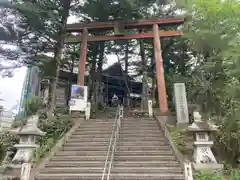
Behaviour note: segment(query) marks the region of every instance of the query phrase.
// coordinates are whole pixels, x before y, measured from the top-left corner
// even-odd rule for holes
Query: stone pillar
[[[223,164],[218,164],[212,151],[211,148],[214,142],[210,140],[210,133],[217,130],[216,126],[215,126],[211,124],[206,121],[202,121],[202,118],[199,112],[194,112],[194,123],[188,127],[188,131],[193,133],[195,137],[194,148],[194,152],[193,157],[194,161],[193,165],[195,169],[200,170],[206,169],[207,170],[220,170],[220,172],[223,168]]]
[[[177,124],[181,126],[182,125],[189,125],[189,119],[188,106],[187,102],[186,91],[185,84],[183,83],[175,83],[174,86],[174,97],[176,110],[177,116]]]
[[[13,146],[17,148],[17,152],[14,157],[12,161],[13,164],[16,164],[21,165],[21,175],[20,180],[29,180],[30,178],[30,174],[31,170],[33,153],[34,151],[38,146],[36,143],[36,137],[39,136],[43,136],[45,133],[40,130],[37,126],[38,121],[38,117],[39,116],[35,115],[28,118],[26,125],[25,125],[9,132],[11,132],[19,136],[20,140],[19,142],[20,143]]]

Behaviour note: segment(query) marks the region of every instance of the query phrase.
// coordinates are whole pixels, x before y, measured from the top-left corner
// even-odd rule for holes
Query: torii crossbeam
[[[101,22],[84,23],[70,24],[67,25],[67,30],[68,34],[65,39],[65,43],[74,43],[81,42],[80,62],[79,67],[79,73],[78,84],[84,86],[85,68],[87,53],[87,42],[96,41],[122,40],[149,38],[153,38],[154,42],[154,49],[156,68],[156,73],[158,89],[158,93],[160,112],[163,116],[168,113],[168,107],[166,91],[165,84],[163,64],[162,53],[161,48],[160,37],[171,37],[183,35],[181,31],[173,30],[159,30],[159,25],[160,27],[173,26],[180,25],[184,23],[184,18],[178,17],[180,18],[175,17],[173,18],[147,19],[141,20],[123,21]],[[111,30],[116,33],[113,35],[98,36],[88,35],[100,31],[108,31]],[[140,30],[145,29],[151,29],[151,31],[143,32],[139,33],[125,33],[123,29],[136,29]],[[74,35],[70,33],[77,32],[81,35]]]

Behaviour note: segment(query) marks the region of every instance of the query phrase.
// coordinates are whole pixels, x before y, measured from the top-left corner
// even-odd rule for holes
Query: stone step
[[[159,133],[160,135],[161,131],[159,130],[160,131],[157,130],[145,129],[146,130],[142,129],[143,130],[139,129],[138,130],[136,129],[127,129],[129,130],[120,129],[120,133],[132,134],[133,132],[134,134],[137,133],[135,134],[142,133],[148,133],[144,135],[153,134]]]
[[[111,173],[110,179],[113,180],[184,180],[184,176],[181,174],[176,174],[160,173],[160,172],[157,174],[150,174],[128,173]],[[102,175],[102,173],[93,173],[95,174],[89,173],[79,173],[71,174],[59,173],[57,174],[40,174],[35,177],[35,180],[97,180],[101,179]]]
[[[105,161],[106,157],[106,154],[102,156],[92,155],[94,156],[80,156],[74,155],[76,156],[71,155],[67,156],[68,157],[62,156],[56,156],[52,157],[51,161]]]
[[[180,163],[177,161],[118,161],[114,161],[114,167],[180,167]],[[106,161],[73,161],[67,160],[65,161],[49,161],[51,162],[46,165],[47,169],[49,167],[103,167],[105,162]]]
[[[100,142],[108,141],[109,143],[110,139],[110,135],[109,137],[87,137],[77,136],[73,136],[75,137],[70,137],[67,141],[67,142],[70,141],[74,141],[72,142],[76,141],[87,142],[91,141]]]
[[[137,137],[139,136],[131,137],[126,137],[128,136],[124,137],[120,136],[119,140],[117,141],[162,141],[166,140],[165,137],[152,137],[150,136],[151,137],[145,136]]]
[[[99,128],[95,127],[97,128],[86,128],[88,129],[84,128],[80,128],[74,131],[77,132],[103,132],[101,131],[105,132],[109,132],[112,131],[113,127],[105,128]]]
[[[148,124],[155,123],[156,125],[157,121],[156,120],[152,120],[151,118],[151,120],[139,119],[135,120],[137,119],[124,119],[120,122],[125,123],[137,123],[135,124],[147,123],[145,124],[150,123]]]
[[[118,147],[125,146],[139,146],[143,145],[146,146],[144,145],[149,146],[147,145],[152,146],[157,146],[168,145],[168,143],[163,141],[119,141],[121,142],[117,142]]]
[[[101,142],[93,142],[95,141],[91,142],[81,142],[83,141],[75,142],[71,142],[73,141],[69,142],[69,140],[64,146],[64,147],[75,146],[87,146],[85,147],[94,146],[108,146],[109,145],[109,141]]]
[[[160,131],[158,127],[153,127],[155,126],[151,127],[121,127],[120,129],[121,131],[136,130],[136,131],[139,130],[143,131],[144,130]]]
[[[119,142],[118,140],[117,145],[117,147],[126,146],[139,146],[143,145],[152,146],[157,146],[168,145],[168,143],[164,141],[131,141],[133,142],[127,141],[121,141]],[[73,141],[68,141],[64,146],[64,147],[75,146],[87,146],[85,147],[94,146],[107,146],[109,145],[109,141],[99,142],[92,141],[92,142]]]
[[[72,134],[70,138],[80,138],[78,139],[83,138],[97,138],[95,137],[102,138],[107,138],[111,137],[111,134],[89,134],[85,133],[87,134]]]
[[[67,140],[66,143],[71,143],[69,142],[74,143],[79,142],[83,143],[94,142],[99,142],[97,143],[102,142],[109,142],[110,140],[110,138],[86,138],[88,139],[84,138],[71,138]]]
[[[155,151],[162,150],[171,150],[171,147],[166,145],[162,146],[147,146],[141,145],[143,146],[121,146],[116,148],[120,151],[138,151],[142,150],[140,151],[144,151],[157,150]]]
[[[146,137],[151,138],[149,137],[154,138],[160,138],[165,137],[163,134],[159,133],[147,134],[141,133],[137,134],[133,133],[129,134],[125,133],[120,133],[120,138],[137,138],[135,137],[144,138]]]
[[[111,173],[135,173],[144,174],[146,173],[157,174],[160,172],[175,174],[182,173],[182,169],[177,167],[127,167],[129,168],[121,167],[113,167],[111,171]],[[99,173],[103,172],[104,167],[51,167],[53,168],[44,169],[39,172],[42,173],[47,174],[60,173],[68,174],[77,173]]]
[[[116,155],[114,158],[115,161],[119,161],[117,160],[124,161],[130,161],[128,160],[135,161],[157,161],[176,160],[176,157],[173,155],[144,155],[146,156],[138,155],[131,155],[133,156],[125,155]],[[89,156],[84,155],[82,156],[74,155],[70,155],[66,157],[67,156],[55,156],[50,160],[53,161],[105,161],[106,157],[106,154],[99,156],[95,155]]]
[[[183,172],[181,168],[179,167],[126,167],[128,168],[124,167],[113,167],[111,171],[111,173],[136,173],[143,174],[148,173],[149,175],[149,173],[153,174],[157,173],[157,174],[161,172],[175,174],[181,173]]]
[[[128,167],[126,168],[131,167],[180,167],[180,163],[179,162],[174,160],[175,161],[170,160],[166,161],[162,160],[164,161],[157,161],[153,160],[155,161],[120,161],[114,162],[114,167]]]
[[[94,136],[103,135],[110,135],[113,133],[110,131],[76,131],[72,134],[75,135],[96,135]]]
[[[155,121],[155,119],[154,118],[146,117],[137,118],[135,117],[126,117],[122,120],[125,121]]]
[[[123,156],[123,155],[126,156],[142,156],[157,155],[173,155],[173,151],[171,150],[168,151],[164,150],[160,150],[158,151],[116,151],[115,154],[117,157],[118,155]]]
[[[108,146],[94,146],[82,147],[76,146],[78,147],[70,146],[63,146],[61,149],[64,151],[106,151],[108,150]]]
[[[115,156],[114,159],[116,161],[129,161],[127,160],[135,161],[163,161],[172,160],[170,161],[176,160],[176,157],[173,155],[154,155],[138,156],[134,156],[118,155],[119,156]]]
[[[163,172],[163,173],[160,172],[158,173],[153,174],[149,173],[111,173],[111,180],[183,180],[185,179],[183,175],[181,174],[177,174],[167,173]]]
[[[107,151],[61,151],[57,153],[56,152],[56,156],[87,156],[91,155],[102,156],[106,155],[105,156],[107,155]]]
[[[73,174],[78,173],[98,173],[98,174],[103,172],[104,166],[102,167],[53,167],[41,170],[40,173],[49,174],[55,174],[59,173],[70,174],[75,173]]]
[[[143,122],[121,122],[121,127],[158,127],[158,124],[155,122],[150,122],[152,123],[147,122],[149,123]]]
[[[50,163],[46,165],[47,169],[49,167],[102,167],[100,168],[104,167],[104,165],[105,161],[71,161],[65,160],[67,161],[50,161]]]

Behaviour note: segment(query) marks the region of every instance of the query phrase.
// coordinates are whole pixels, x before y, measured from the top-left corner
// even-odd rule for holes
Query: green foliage
[[[211,1],[205,0],[195,0],[193,1],[188,1],[187,4],[186,10],[189,16],[189,21],[185,27],[186,32],[185,35],[189,49],[194,58],[188,60],[188,64],[192,64],[191,70],[188,70],[189,76],[182,77],[186,83],[188,94],[188,100],[193,103],[201,105],[202,111],[206,112],[211,119],[218,123],[220,131],[217,138],[217,141],[220,145],[224,155],[225,160],[230,164],[234,166],[236,165],[236,161],[240,156],[240,125],[239,121],[240,97],[239,91],[240,83],[239,68],[240,70],[239,58],[240,50],[239,36],[238,32],[240,28],[240,2],[236,0],[224,0],[226,1],[216,0]]]
[[[35,161],[37,162],[49,152],[60,138],[63,137],[64,134],[69,131],[73,124],[73,122],[69,116],[65,115],[62,115],[57,117],[53,117],[50,119],[41,119],[39,123],[39,128],[45,132],[47,133],[37,141],[40,146],[36,151],[35,154]]]
[[[0,135],[0,162],[2,162],[3,158],[4,158],[7,151],[7,150],[11,150],[9,149],[13,150],[15,148],[13,147],[18,141],[18,137],[7,132]]]
[[[230,176],[230,180],[240,180],[240,169],[233,169],[231,172]]]
[[[41,98],[34,96],[29,97],[24,103],[24,108],[26,117],[27,116],[36,115],[40,109],[42,109],[44,106],[43,100]]]
[[[171,135],[173,142],[180,152],[184,153],[186,149],[186,132],[182,130],[181,130],[177,127],[176,126],[168,125],[167,127]]]
[[[197,172],[195,176],[195,180],[225,180],[225,178],[218,176],[217,177],[214,173],[208,172]]]
[[[226,177],[222,176],[215,175],[217,174],[209,171],[200,171],[196,172],[195,177],[196,180],[227,180],[225,179],[234,180],[240,180],[240,169],[231,169],[229,175],[226,175]]]

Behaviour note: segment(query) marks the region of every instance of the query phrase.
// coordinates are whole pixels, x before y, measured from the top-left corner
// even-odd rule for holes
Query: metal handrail
[[[117,139],[119,136],[120,127],[121,123],[121,119],[123,118],[123,108],[122,106],[118,106],[115,117],[115,121],[113,125],[113,128],[109,144],[108,149],[108,150],[107,154],[103,171],[101,180],[104,180],[106,175],[106,170],[108,170],[107,172],[107,180],[111,179],[110,178],[111,170],[114,158],[114,154],[116,150],[116,147]],[[109,158],[110,154],[111,156],[110,162],[108,162]],[[108,169],[107,168],[108,166]]]

